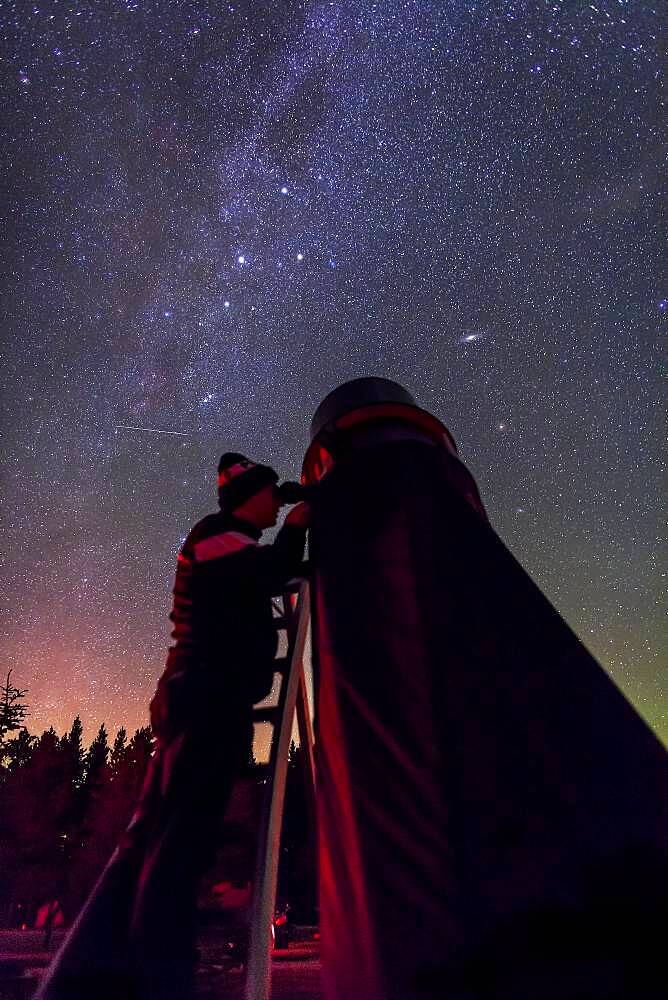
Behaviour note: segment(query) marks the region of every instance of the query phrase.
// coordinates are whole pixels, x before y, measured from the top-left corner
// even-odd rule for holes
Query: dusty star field
[[[192,522],[215,507],[215,465],[222,450],[240,450],[293,477],[301,466],[310,416],[323,395],[343,379],[374,373],[401,381],[452,430],[500,535],[644,717],[667,740],[666,633],[661,604],[661,445],[659,335],[668,314],[668,287],[661,283],[659,198],[661,5],[621,0],[594,2],[358,2],[38,1],[1,4],[3,187],[2,310],[3,654],[16,684],[29,688],[31,732],[53,724],[61,733],[80,712],[90,739],[102,720],[110,730],[144,724],[151,692],[164,663],[175,553]]]

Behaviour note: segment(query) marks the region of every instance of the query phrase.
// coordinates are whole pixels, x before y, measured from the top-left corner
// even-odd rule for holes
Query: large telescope
[[[451,433],[402,387],[383,378],[353,380],[327,396],[315,414],[301,481],[312,489],[313,642],[317,683],[317,747],[323,973],[327,1000],[502,1000],[658,997],[657,919],[665,883],[665,754],[659,742],[490,527],[474,479],[459,458]]]

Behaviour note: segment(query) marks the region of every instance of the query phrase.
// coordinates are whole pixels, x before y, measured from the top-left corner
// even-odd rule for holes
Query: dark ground
[[[320,984],[320,962],[316,960],[302,960],[284,960],[274,963],[272,977],[272,1000],[321,1000],[322,994]],[[197,1000],[242,1000],[244,976],[240,973],[226,973],[219,977],[209,976],[204,973],[198,977]]]
[[[43,949],[43,932],[27,931],[0,931],[0,1000],[29,1000],[35,990],[40,972],[48,961],[50,954]],[[296,947],[276,952],[272,972],[272,1000],[321,1000],[320,963],[316,947],[310,946]],[[197,976],[195,1000],[242,1000],[244,984],[243,971],[224,971],[214,962],[202,964]],[[53,944],[57,945],[61,935],[57,934]]]

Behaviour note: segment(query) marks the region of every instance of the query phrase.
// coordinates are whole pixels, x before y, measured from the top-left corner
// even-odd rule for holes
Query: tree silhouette
[[[130,769],[132,795],[132,807],[142,787],[148,763],[153,752],[153,738],[150,725],[136,730],[128,747],[128,765]]]
[[[121,767],[127,752],[127,731],[123,726],[116,734],[109,761],[112,775],[116,775]]]
[[[102,723],[95,738],[91,744],[85,759],[83,786],[87,788],[89,796],[94,796],[107,777],[107,762],[109,755],[109,749],[107,731],[104,723]]]
[[[77,715],[74,720],[71,728],[69,732],[61,738],[61,746],[67,759],[71,774],[71,781],[75,787],[79,787],[83,781],[85,765],[85,757],[83,747],[83,726],[79,715]]]
[[[13,732],[20,729],[29,713],[28,707],[23,703],[27,690],[14,687],[11,683],[12,670],[9,669],[5,683],[0,693],[0,742],[2,742],[8,732]]]

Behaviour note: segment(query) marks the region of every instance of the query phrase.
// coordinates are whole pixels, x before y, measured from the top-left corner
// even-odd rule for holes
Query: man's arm
[[[260,545],[246,550],[244,554],[247,558],[247,569],[257,581],[257,587],[271,594],[278,593],[290,578],[298,574],[303,560],[307,528],[310,520],[310,507],[303,502],[296,505],[288,514],[284,524],[272,544]]]
[[[193,548],[194,566],[197,577],[200,600],[217,602],[222,598],[233,598],[247,590],[268,596],[279,593],[289,579],[298,574],[303,558],[309,515],[308,506],[302,503],[295,506],[289,513],[284,524],[273,543],[261,545],[239,532],[231,531],[209,537],[195,543]]]

